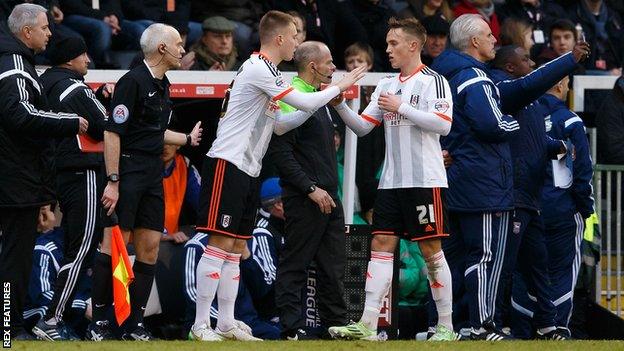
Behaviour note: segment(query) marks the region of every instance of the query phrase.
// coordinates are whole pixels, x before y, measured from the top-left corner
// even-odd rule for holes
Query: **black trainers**
[[[122,340],[147,341],[151,341],[155,340],[155,339],[148,330],[144,327],[143,323],[139,323],[136,328],[129,332],[127,332],[122,335]]]
[[[37,340],[37,338],[30,333],[24,329],[20,328],[22,330],[17,331],[14,335],[11,335],[11,340],[28,341]]]
[[[514,339],[512,337],[502,332],[490,328],[486,329],[481,328],[482,330],[476,332],[473,328],[470,333],[470,339],[473,340],[499,341],[510,340]]]
[[[99,342],[97,341],[111,340],[115,340],[115,337],[111,330],[109,321],[97,321],[89,324],[86,333],[86,339],[89,340]]]
[[[317,339],[317,338],[310,335],[304,330],[300,328],[299,329],[289,332],[283,333],[283,337],[285,340],[294,341],[309,340],[313,340]]]
[[[33,327],[32,331],[38,339],[49,341],[57,341],[66,340],[62,336],[59,329],[60,329],[58,325],[50,325],[45,322],[44,318],[40,319],[38,323]]]
[[[559,341],[568,340],[567,336],[563,331],[559,329],[556,329],[546,333],[542,333],[538,330],[536,333],[536,339],[541,340],[554,340]]]

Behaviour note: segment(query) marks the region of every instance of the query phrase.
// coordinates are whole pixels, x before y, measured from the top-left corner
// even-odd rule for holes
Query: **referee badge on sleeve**
[[[127,107],[123,104],[118,104],[120,105],[115,106],[112,113],[113,120],[118,124],[122,124],[122,123],[126,122],[129,116],[129,111]]]

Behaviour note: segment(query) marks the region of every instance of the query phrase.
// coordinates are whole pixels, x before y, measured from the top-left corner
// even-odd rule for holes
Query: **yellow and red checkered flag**
[[[118,325],[121,325],[129,316],[131,312],[129,286],[134,278],[134,276],[124,241],[119,226],[117,225],[112,228],[111,255],[112,261],[113,283],[113,293],[114,309],[115,315]]]

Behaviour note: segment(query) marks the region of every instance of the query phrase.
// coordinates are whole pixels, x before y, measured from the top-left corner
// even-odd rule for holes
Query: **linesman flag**
[[[115,225],[112,229],[111,256],[112,260],[113,282],[113,291],[114,313],[119,326],[129,317],[131,310],[129,288],[130,283],[134,280],[134,276],[122,235],[119,226]]]

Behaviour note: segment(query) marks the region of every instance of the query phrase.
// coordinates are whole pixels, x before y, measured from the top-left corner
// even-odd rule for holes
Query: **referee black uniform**
[[[117,215],[120,228],[127,231],[141,228],[162,232],[164,225],[164,205],[162,177],[163,162],[160,157],[164,146],[164,135],[172,115],[169,87],[170,83],[165,75],[162,79],[157,79],[144,61],[127,73],[117,82],[111,105],[112,110],[105,129],[120,136],[119,176],[119,197],[115,211]],[[135,279],[130,288],[132,311],[130,318],[125,322],[127,332],[138,327],[142,329],[143,314],[152,287],[155,265],[136,260],[133,266]],[[107,282],[107,290],[112,285]],[[110,298],[106,296],[106,300],[110,303]],[[98,311],[98,316],[93,318],[101,318]]]
[[[276,301],[284,336],[294,337],[299,329],[304,327],[301,293],[307,278],[307,270],[313,260],[316,264],[318,276],[318,301],[321,324],[326,328],[347,322],[343,280],[346,261],[343,207],[337,195],[338,184],[336,151],[334,141],[334,128],[328,106],[324,106],[318,110],[301,126],[281,136],[274,136],[269,147],[269,154],[279,173],[283,189],[282,198],[286,220],[285,225],[285,245],[280,256],[275,289]],[[328,192],[336,204],[330,214],[324,214],[320,211],[319,206],[307,196],[318,187]]]
[[[75,136],[57,140],[55,156],[56,176],[56,193],[63,214],[62,223],[64,238],[64,251],[59,273],[55,283],[54,294],[43,321],[54,319],[61,321],[65,310],[70,309],[78,282],[84,278],[87,269],[91,267],[94,252],[101,239],[102,228],[100,219],[103,154],[99,152],[81,152],[80,144],[86,141]],[[93,92],[84,82],[83,73],[63,67],[51,67],[41,76],[50,107],[53,111],[74,113],[87,119],[89,123],[87,135],[92,141],[102,141],[106,115],[106,109]],[[56,66],[65,63],[87,52],[87,46],[81,38],[67,38],[58,41],[49,53],[51,59]],[[51,337],[53,332],[46,332]]]

